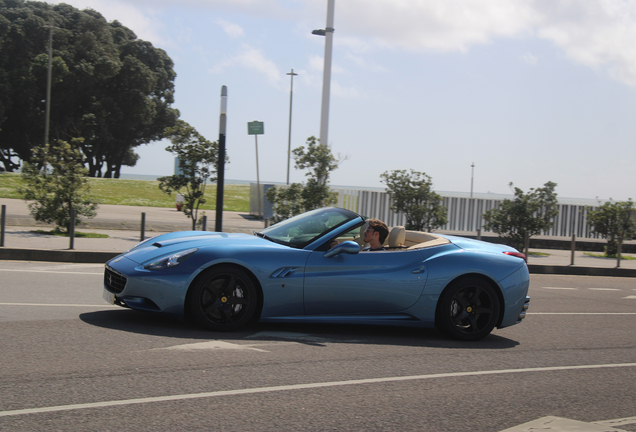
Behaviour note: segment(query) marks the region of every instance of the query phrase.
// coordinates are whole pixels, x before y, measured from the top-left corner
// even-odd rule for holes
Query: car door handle
[[[421,266],[417,268],[416,268],[411,271],[412,274],[421,274],[425,272],[426,270],[425,266]]]

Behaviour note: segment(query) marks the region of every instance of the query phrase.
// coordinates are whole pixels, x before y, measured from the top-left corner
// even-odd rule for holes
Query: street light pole
[[[470,197],[473,198],[473,190],[474,172],[474,161],[471,165],[471,182]]]
[[[215,229],[216,232],[222,232],[223,205],[224,185],[224,171],[226,147],[227,99],[227,86],[223,85],[221,91],[220,125],[219,128],[219,151],[217,163],[217,189],[216,206]]]
[[[288,76],[289,74],[291,79],[290,86],[290,99],[289,122],[288,145],[287,171],[286,185],[289,185],[290,181],[290,170],[291,148],[291,141],[292,119],[292,111],[293,89],[293,77],[299,75],[294,72],[292,68],[290,73],[287,73]]]
[[[333,32],[334,34],[334,12],[335,0],[328,0],[327,17],[327,24],[325,29],[315,30],[311,34],[326,36],[325,43],[324,67],[323,74],[323,86],[322,101],[321,118],[320,135],[319,139],[321,144],[328,145],[328,129],[329,115],[330,93],[331,68],[332,60]]]
[[[50,101],[51,97],[52,77],[52,33],[53,29],[60,29],[52,25],[52,19],[49,20],[49,25],[44,27],[49,29],[48,58],[47,85],[46,95],[45,124],[44,143],[46,146],[49,142],[50,114]]]

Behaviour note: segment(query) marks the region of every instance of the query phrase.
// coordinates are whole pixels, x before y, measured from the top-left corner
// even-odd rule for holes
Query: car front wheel
[[[458,280],[449,285],[443,292],[440,298],[436,312],[436,326],[441,332],[454,339],[470,341],[480,340],[490,334],[497,322],[500,310],[500,305],[498,297],[492,286],[482,279],[472,277]]]
[[[188,308],[193,319],[200,325],[208,329],[216,331],[231,331],[239,329],[249,324],[255,315],[258,300],[256,288],[247,273],[239,269],[228,267],[217,267],[205,273],[192,288],[192,292],[188,297]]]

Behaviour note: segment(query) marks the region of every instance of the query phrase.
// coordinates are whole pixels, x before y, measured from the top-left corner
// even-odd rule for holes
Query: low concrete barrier
[[[530,274],[542,274],[565,275],[575,275],[598,276],[623,277],[636,277],[636,269],[617,268],[605,267],[589,267],[567,266],[543,265],[530,264],[528,267]]]
[[[0,260],[38,261],[58,262],[79,263],[106,263],[107,261],[120,254],[119,252],[81,251],[73,250],[56,250],[34,249],[26,249],[0,248]]]

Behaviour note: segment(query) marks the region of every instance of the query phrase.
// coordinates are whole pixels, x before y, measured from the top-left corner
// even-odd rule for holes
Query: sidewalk
[[[35,223],[29,213],[26,203],[22,200],[0,199],[0,205],[6,205],[6,223],[4,247],[0,248],[0,259],[5,260],[57,261],[102,263],[136,245],[141,239],[141,214],[145,212],[145,238],[154,237],[163,233],[184,230],[191,230],[191,220],[175,209],[127,206],[101,205],[98,210],[98,216],[77,227],[75,231],[106,234],[109,238],[74,238],[74,250],[69,250],[70,238],[35,233],[36,230],[51,230],[50,226]],[[621,268],[616,268],[616,259],[589,256],[583,251],[575,251],[574,265],[571,265],[571,252],[567,250],[541,249],[531,249],[531,251],[547,255],[529,255],[528,264],[531,273],[556,274],[570,274],[620,276],[636,276],[636,260],[621,260]],[[223,212],[222,232],[242,232],[250,234],[263,228],[265,223],[245,213],[231,212]],[[207,230],[215,230],[214,212],[208,212]]]

